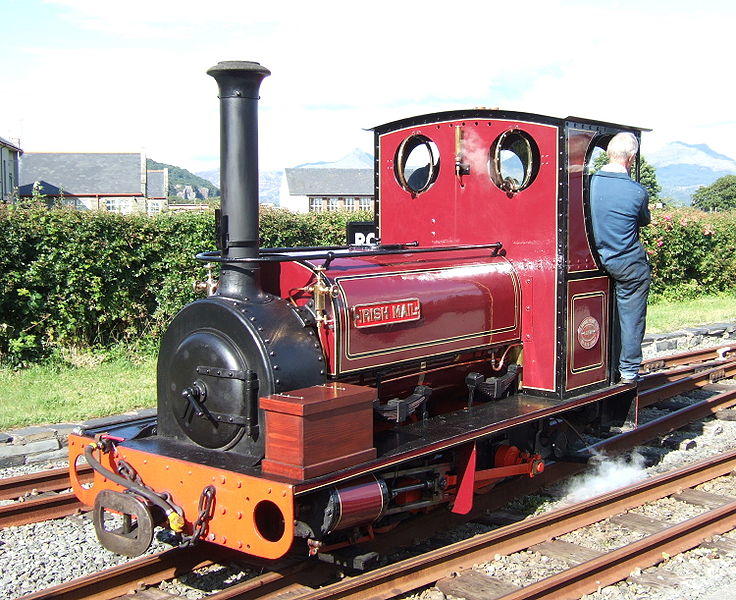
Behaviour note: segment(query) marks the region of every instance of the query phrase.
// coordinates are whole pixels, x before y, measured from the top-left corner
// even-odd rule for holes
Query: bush
[[[676,300],[723,292],[736,292],[736,259],[732,250],[736,245],[736,211],[717,213],[706,213],[690,208],[660,209],[652,211],[652,224],[642,229],[642,240],[647,250],[652,270],[652,300],[663,299]]]
[[[197,252],[214,248],[214,213],[167,213],[154,217],[97,212],[0,205],[0,291],[0,361],[16,365],[41,360],[64,349],[110,349],[118,346],[156,348],[156,340],[178,310],[196,297],[191,283],[205,279],[205,266],[193,258]],[[736,260],[731,249],[736,247],[736,212],[704,213],[693,209],[653,210],[653,223],[641,231],[653,270],[652,298],[681,299],[722,292],[736,292]],[[351,220],[371,220],[372,214],[339,212],[296,214],[280,209],[262,208],[260,226],[262,247],[337,245],[344,243],[346,223]]]
[[[157,337],[180,308],[195,298],[192,282],[205,279],[205,267],[193,258],[197,252],[214,248],[214,213],[165,213],[154,217],[48,208],[40,205],[26,207],[1,205],[0,210],[0,234],[4,243],[0,253],[0,362],[17,364],[43,359],[59,348],[110,348],[120,344],[152,347],[151,339]],[[301,245],[336,245],[344,243],[346,221],[370,219],[366,213],[332,213],[299,215],[276,209],[263,209],[261,221],[262,246],[271,247]]]

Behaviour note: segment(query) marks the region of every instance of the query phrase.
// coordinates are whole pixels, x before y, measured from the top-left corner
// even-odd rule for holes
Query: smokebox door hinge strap
[[[236,379],[249,382],[251,371],[247,370],[236,370],[219,367],[199,366],[196,369],[197,374],[206,376],[229,379]]]

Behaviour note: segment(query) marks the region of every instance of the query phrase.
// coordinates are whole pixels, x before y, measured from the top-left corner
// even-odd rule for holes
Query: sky
[[[704,145],[736,159],[736,115],[732,77],[736,3],[716,0],[611,0],[607,2],[556,0],[433,2],[369,0],[361,3],[332,1],[164,0],[0,0],[0,137],[19,141],[25,152],[145,152],[147,157],[195,172],[219,168],[219,109],[216,83],[205,71],[223,59],[258,61],[273,73],[261,84],[259,108],[259,157],[261,170],[275,170],[310,162],[338,160],[356,149],[373,152],[372,126],[419,114],[481,106],[532,112],[558,117],[572,115],[654,129],[643,137],[644,156],[672,140]]]

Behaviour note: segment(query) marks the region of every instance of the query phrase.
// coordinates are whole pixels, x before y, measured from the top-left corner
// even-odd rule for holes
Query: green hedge
[[[689,208],[657,209],[652,211],[652,221],[649,226],[642,229],[642,239],[647,249],[652,270],[651,296],[653,301],[668,299],[676,300],[726,292],[736,294],[736,211],[708,213]]]
[[[119,343],[134,345],[155,341],[175,313],[195,296],[191,283],[205,278],[204,266],[193,258],[196,252],[214,248],[214,222],[213,213],[167,213],[154,217],[36,207],[0,206],[0,292],[0,363],[20,364],[41,359],[61,348],[109,348]],[[652,298],[679,298],[736,290],[736,260],[732,254],[736,243],[736,213],[704,213],[690,209],[653,211],[653,224],[642,231],[653,269]],[[264,247],[331,245],[344,243],[347,220],[370,220],[372,215],[365,213],[322,213],[296,214],[276,209],[261,209],[261,242]]]
[[[167,213],[154,217],[39,207],[22,207],[1,205],[0,210],[0,234],[3,244],[0,250],[0,363],[18,364],[41,359],[60,348],[108,348],[119,343],[130,345],[145,344],[155,339],[178,310],[196,297],[191,283],[205,278],[204,266],[193,258],[197,251],[214,249],[214,213]],[[366,213],[332,213],[297,215],[283,210],[261,209],[261,242],[264,247],[344,244],[347,220],[369,220],[373,216]]]

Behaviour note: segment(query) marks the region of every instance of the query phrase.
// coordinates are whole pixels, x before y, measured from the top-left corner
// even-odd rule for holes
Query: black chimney
[[[260,84],[270,71],[256,62],[242,61],[223,61],[206,71],[215,79],[219,85],[221,153],[220,159],[221,217],[221,251],[224,258],[243,259],[259,257],[259,232],[258,131],[257,108]],[[223,262],[217,295],[257,301],[262,295],[258,279],[257,263],[245,262]]]

